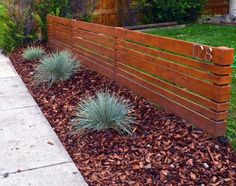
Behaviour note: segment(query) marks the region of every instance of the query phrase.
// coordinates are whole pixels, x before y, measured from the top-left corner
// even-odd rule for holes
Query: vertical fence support
[[[116,34],[115,35],[114,40],[115,38],[114,47],[114,57],[113,61],[114,59],[113,70],[113,80],[116,81],[117,81],[116,77],[117,69],[117,57],[118,43],[118,38]]]

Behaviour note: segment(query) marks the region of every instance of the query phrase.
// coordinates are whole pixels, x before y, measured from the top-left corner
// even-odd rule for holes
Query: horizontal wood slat
[[[181,95],[183,98],[187,98],[188,100],[192,100],[192,102],[196,103],[205,107],[209,109],[217,112],[226,111],[229,109],[229,103],[226,102],[226,103],[217,104],[216,102],[206,99],[205,98],[187,91],[176,86],[168,83],[164,81],[147,74],[141,72],[137,70],[126,66],[126,65],[119,63],[117,63],[117,67],[118,67],[130,72],[130,73],[135,75],[151,83],[163,88],[164,89],[177,95]]]
[[[185,56],[192,57],[193,53],[193,48],[195,44],[193,43],[188,42],[175,39],[172,39],[165,37],[153,35],[140,32],[122,29],[117,29],[117,37],[121,39],[132,41],[136,43],[140,43],[140,44],[158,48],[164,50],[171,52],[180,54]],[[214,47],[210,47],[212,50],[213,59],[212,60],[215,64],[224,65],[228,65],[233,64],[233,60],[231,60],[235,57],[231,54],[234,49],[224,48]],[[201,45],[208,48],[209,48],[209,46],[207,46]]]
[[[196,124],[197,126],[211,134],[215,136],[219,136],[224,135],[226,129],[226,125],[225,121],[223,121],[217,122],[209,119],[197,113],[186,107],[184,107],[180,105],[173,100],[171,100],[147,88],[141,84],[136,82],[132,80],[132,77],[126,77],[130,75],[131,74],[126,74],[122,75],[118,73],[117,76],[117,81],[123,85],[133,90],[137,93],[145,97],[149,100],[153,102],[161,105],[165,105],[166,110],[170,110],[180,116],[183,117],[189,121]]]
[[[73,39],[76,44],[77,45],[78,45],[84,48],[88,49],[92,51],[96,51],[96,53],[98,53],[102,55],[107,56],[109,58],[114,58],[114,50],[110,48],[107,48],[105,47],[92,42],[84,40],[84,39],[78,37],[74,37],[74,39]]]
[[[133,75],[132,78],[132,80],[139,78],[140,83],[144,86],[160,94],[169,98],[170,99],[175,100],[175,101],[196,111],[201,113],[206,116],[209,117],[214,120],[223,120],[227,118],[227,116],[228,112],[215,112],[200,105],[186,99],[180,95],[178,95],[173,92],[171,92],[164,88],[160,86],[156,86],[158,85],[158,83],[153,81],[153,83],[152,83],[149,81],[148,80],[152,78],[152,77],[139,71],[137,73],[137,71],[122,64],[118,63],[117,65],[118,69],[117,72],[126,70],[124,71],[127,73],[129,73]]]
[[[130,54],[128,55],[126,55],[130,58],[136,58],[144,60],[155,63],[155,64],[160,65],[164,67],[170,68],[185,74],[188,75],[201,79],[203,79],[212,83],[223,85],[228,84],[232,81],[232,78],[229,76],[218,76],[214,74],[210,74],[210,73],[205,71],[201,71],[197,69],[174,63],[171,61],[164,58],[155,58],[154,56],[150,56],[145,53],[141,53],[134,50],[131,50],[122,46],[118,46],[118,51],[120,51],[126,54]]]
[[[155,36],[143,33],[128,30],[89,23],[52,16],[48,16],[49,43],[52,47],[60,49],[70,49],[83,64],[109,78],[118,82],[122,85],[127,87],[151,101],[162,106],[168,110],[193,123],[213,136],[217,136],[224,135],[226,128],[226,122],[228,114],[232,76],[232,66],[234,53],[233,49],[222,47],[212,47],[178,40],[159,36]],[[212,54],[212,58],[203,57]],[[200,55],[196,55],[199,51],[200,49]]]
[[[94,32],[87,32],[89,31],[75,29],[74,31],[73,29],[73,36],[76,36],[92,42],[93,42],[103,45],[107,47],[114,48],[114,42],[115,44],[114,38],[108,37],[106,35],[93,33]]]
[[[140,70],[142,70],[156,76],[158,76],[163,79],[170,82],[186,88],[189,90],[201,95],[212,100],[221,102],[226,101],[229,99],[230,91],[230,87],[228,86],[219,86],[205,82],[199,79],[194,78],[188,75],[179,72],[174,69],[159,65],[155,63],[151,63],[150,61],[144,61],[143,58],[139,58],[133,55],[126,55],[124,52],[123,54],[118,52],[117,55],[117,60],[123,63],[127,64]],[[224,87],[225,92],[221,91],[220,93],[220,89],[223,89]],[[228,93],[227,96],[225,95],[226,91]]]
[[[232,68],[229,66],[217,66],[213,64],[209,63],[202,62],[194,59],[189,58],[182,56],[177,55],[159,50],[154,49],[149,47],[140,45],[126,41],[122,40],[119,40],[118,43],[120,45],[130,49],[144,53],[146,53],[153,56],[163,58],[167,60],[174,61],[183,65],[204,71],[206,71],[219,75],[227,75],[232,74]]]
[[[109,36],[113,36],[114,38],[114,33],[115,33],[117,29],[116,28],[103,25],[96,24],[79,21],[73,20],[71,20],[73,28],[77,29],[86,30],[88,31],[97,33],[102,34]]]

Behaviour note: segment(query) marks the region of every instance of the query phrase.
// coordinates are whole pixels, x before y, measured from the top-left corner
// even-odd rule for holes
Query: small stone
[[[215,148],[218,149],[219,149],[219,145],[215,145]]]
[[[171,164],[170,166],[171,168],[175,168],[175,165]]]
[[[205,186],[205,184],[201,184],[200,186]]]
[[[6,178],[9,176],[9,173],[4,173],[3,177]]]
[[[151,169],[152,167],[152,165],[150,163],[145,166],[143,167],[146,169]]]
[[[147,144],[147,148],[151,148],[153,147],[149,144]]]
[[[50,145],[55,145],[50,141],[46,142]]]
[[[207,169],[209,168],[209,165],[207,163],[203,163],[203,167]]]
[[[55,99],[55,95],[54,94],[51,98],[51,100],[54,100]]]
[[[191,172],[190,175],[190,176],[192,180],[196,180],[197,177],[196,174],[195,174]]]

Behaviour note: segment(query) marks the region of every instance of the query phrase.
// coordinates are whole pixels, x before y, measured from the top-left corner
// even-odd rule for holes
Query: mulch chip
[[[38,87],[34,85],[33,78],[34,70],[39,61],[34,61],[28,62],[23,60],[21,56],[23,50],[19,49],[10,55],[13,64],[53,128],[85,178],[89,185],[174,185],[209,185],[213,186],[222,185],[236,185],[236,152],[226,143],[221,143],[200,130],[195,129],[192,125],[171,113],[169,113],[148,102],[143,98],[135,94],[131,91],[122,87],[116,83],[84,67],[69,80],[65,82],[56,84],[50,88],[46,85]],[[111,130],[104,132],[86,134],[82,136],[72,135],[70,121],[73,117],[77,106],[80,100],[96,93],[97,91],[105,89],[125,98],[134,105],[134,110],[137,120],[133,126],[134,136],[122,136]],[[50,48],[44,45],[48,52],[52,51]]]

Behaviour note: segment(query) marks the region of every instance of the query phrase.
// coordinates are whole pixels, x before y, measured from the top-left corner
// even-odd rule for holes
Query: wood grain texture
[[[58,49],[70,49],[82,63],[91,69],[113,80],[143,96],[154,103],[158,104],[170,111],[185,119],[214,136],[224,135],[226,130],[226,122],[228,114],[230,95],[232,76],[231,78],[234,52],[232,48],[203,46],[204,50],[201,55],[206,55],[205,50],[211,48],[212,52],[212,60],[208,61],[196,56],[192,49],[198,44],[159,36],[155,36],[138,32],[118,28],[55,17],[53,16],[48,16],[49,45]]]
[[[121,5],[121,1],[119,0],[99,0],[95,11],[93,14],[94,18],[94,23],[106,25],[113,26],[119,26],[121,25],[120,18],[120,14],[119,16]]]
[[[205,8],[205,13],[208,14],[213,14],[213,15],[217,14],[221,15],[228,14],[229,12],[229,0],[208,0],[208,2]]]

